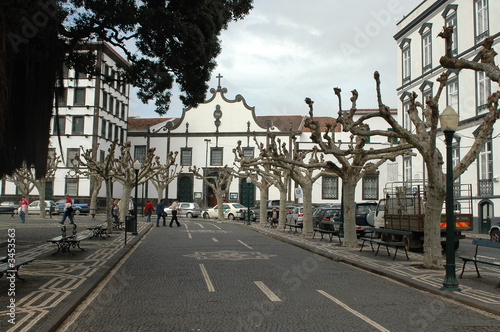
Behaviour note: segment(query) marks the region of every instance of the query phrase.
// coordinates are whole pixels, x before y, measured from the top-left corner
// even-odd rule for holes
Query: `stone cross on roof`
[[[216,75],[216,77],[218,80],[218,85],[217,89],[220,90],[221,88],[221,84],[220,86],[221,81],[221,77],[222,78],[224,77],[220,75],[220,72],[217,77]]]

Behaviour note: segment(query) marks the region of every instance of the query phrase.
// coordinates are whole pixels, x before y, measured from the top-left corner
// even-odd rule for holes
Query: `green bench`
[[[475,252],[473,257],[463,256],[458,256],[464,262],[462,270],[460,277],[462,277],[464,273],[465,267],[467,262],[473,262],[477,273],[477,277],[481,277],[477,265],[477,263],[485,264],[500,267],[500,261],[494,258],[487,257],[478,255],[478,251],[479,247],[486,247],[500,249],[500,243],[482,239],[474,240],[473,239],[472,244],[476,246]],[[500,282],[499,285],[500,287]]]
[[[21,278],[18,273],[20,267],[29,263],[35,260],[35,258],[29,257],[15,258],[11,260],[6,257],[1,257],[0,272],[0,278],[5,274],[14,273],[15,277],[21,280],[25,281],[25,279]]]
[[[333,236],[337,236],[339,240],[340,244],[342,242],[341,240],[341,236],[340,236],[343,232],[343,222],[323,222],[323,221],[318,223],[317,227],[314,228],[313,238],[315,237],[316,233],[320,233],[321,235],[321,239],[322,241],[326,233],[329,237],[331,243]]]
[[[395,248],[395,252],[393,257],[393,261],[396,258],[398,250],[403,248],[406,255],[408,261],[409,259],[405,244],[398,239],[409,236],[413,233],[409,231],[394,230],[392,229],[369,227],[371,228],[366,228],[366,232],[370,233],[370,237],[363,236],[359,238],[362,242],[360,250],[362,252],[365,242],[369,242],[373,252],[374,251],[373,244],[377,244],[377,249],[375,255],[378,255],[379,250],[380,246],[385,246],[387,250],[388,255],[391,256],[389,251],[389,247]],[[380,233],[381,238],[377,238],[377,237]],[[383,237],[388,239],[386,240],[382,240]],[[396,240],[392,240],[393,237],[397,238]]]

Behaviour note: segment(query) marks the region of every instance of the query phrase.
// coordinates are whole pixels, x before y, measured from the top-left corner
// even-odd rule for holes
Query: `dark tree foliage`
[[[86,41],[103,40],[122,50],[131,64],[130,68],[125,68],[122,76],[128,82],[139,88],[138,96],[144,102],[155,100],[158,114],[165,114],[169,106],[173,83],[177,82],[182,92],[181,100],[185,106],[195,106],[204,100],[211,72],[216,65],[215,59],[221,50],[219,38],[221,30],[226,29],[229,22],[241,19],[252,9],[253,0],[178,0],[172,1],[144,0],[1,0],[0,8],[0,175],[10,174],[24,162],[35,167],[38,177],[44,176],[46,170],[50,121],[53,109],[54,95],[62,74],[64,65],[92,75],[102,75],[94,65],[93,56],[78,51]],[[130,47],[135,41],[135,49]]]

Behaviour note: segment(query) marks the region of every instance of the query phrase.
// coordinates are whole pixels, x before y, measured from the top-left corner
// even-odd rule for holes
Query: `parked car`
[[[11,201],[5,201],[1,203],[0,204],[0,214],[13,214],[16,212],[20,205],[18,203]]]
[[[201,215],[201,210],[198,204],[197,203],[187,202],[179,202],[178,205],[178,216],[185,216],[188,218],[196,218]],[[166,212],[167,216],[171,214],[171,209],[168,207],[163,210]]]
[[[369,225],[370,225],[377,228],[384,228],[385,226],[384,216],[385,212],[386,199],[381,199],[378,203],[378,204],[375,210],[373,210],[367,215],[366,219]]]
[[[90,205],[86,203],[82,203],[78,200],[77,199],[73,199],[73,205],[72,205],[74,212],[74,214],[88,214],[90,211]],[[66,201],[65,199],[61,199],[56,202],[58,208],[57,210],[59,214],[60,214],[64,213],[64,209]]]
[[[341,212],[341,207],[338,203],[337,205],[321,206],[313,210],[313,223],[314,227],[318,227],[319,223],[322,221],[338,221],[340,220]]]
[[[57,205],[54,201],[50,200],[46,200],[45,203],[45,214],[48,215],[53,214],[57,214]],[[28,209],[28,214],[39,214],[40,212],[40,202],[41,201],[37,200],[29,204]]]
[[[368,218],[367,217],[372,211],[376,211],[378,203],[373,201],[374,202],[368,202],[356,203],[356,223],[358,234],[359,232],[362,236],[365,232],[365,229],[373,226],[368,222]]]
[[[292,224],[296,224],[298,225],[303,224],[304,208],[302,207],[294,207],[291,211],[290,213],[287,213],[286,218],[286,223]]]
[[[489,231],[491,241],[494,242],[500,242],[500,223],[495,223],[497,224],[492,225]]]
[[[239,203],[223,203],[223,214],[225,219],[233,220],[237,218],[241,220],[246,213],[242,213],[242,210],[247,211],[247,207]],[[218,218],[218,205],[217,205],[209,209],[204,210],[202,214],[203,218],[210,218],[214,219]]]

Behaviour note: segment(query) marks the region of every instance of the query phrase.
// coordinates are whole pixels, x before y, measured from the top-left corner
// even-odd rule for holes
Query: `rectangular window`
[[[410,102],[405,102],[403,105],[403,109],[404,119],[403,117],[404,122],[403,124],[405,129],[406,129],[411,132],[412,130],[412,123],[409,116],[408,111],[410,107]]]
[[[478,113],[487,109],[487,102],[489,95],[490,97],[491,89],[491,83],[489,79],[484,72],[477,72],[477,101]]]
[[[61,88],[57,88],[56,91],[57,102],[58,106],[66,106],[67,104],[67,89],[65,88],[59,89]]]
[[[61,134],[61,135],[65,134],[65,130],[66,118],[65,116],[55,116],[53,120],[54,126],[53,131],[53,135],[56,135]],[[57,126],[59,126],[59,133],[57,127]]]
[[[139,145],[134,147],[134,160],[137,160],[141,162],[142,163],[146,157],[146,145]]]
[[[448,80],[447,89],[447,104],[453,108],[458,114],[459,112],[459,93],[458,78],[455,76]]]
[[[213,148],[211,148],[211,152],[210,165],[215,166],[222,166],[223,164],[223,148],[217,147]]]
[[[322,199],[337,199],[339,198],[338,177],[323,176],[322,179]]]
[[[102,93],[102,107],[104,111],[107,111],[108,103],[108,93],[104,91]]]
[[[68,148],[67,151],[66,161],[67,163],[67,167],[72,167],[73,163],[73,160],[79,156],[80,150],[79,148]]]
[[[116,126],[115,128],[114,135],[114,140],[117,141],[119,137],[119,133],[120,127]]]
[[[72,119],[73,123],[72,124],[72,134],[75,135],[80,135],[84,133],[84,117],[82,116],[73,116]]]
[[[432,68],[432,46],[431,31],[429,28],[428,30],[422,37],[422,63],[423,67],[422,69],[424,73],[428,71]]]
[[[476,43],[481,42],[484,38],[488,36],[489,32],[489,28],[488,17],[489,13],[488,8],[488,0],[475,0],[475,23]]]
[[[110,94],[109,99],[109,113],[112,114],[113,114],[113,112],[114,100],[112,96]]]
[[[120,116],[119,111],[120,113],[120,102],[121,101],[117,100],[115,102],[115,108],[116,116]]]
[[[403,84],[408,83],[411,79],[411,61],[410,44],[406,43],[402,50],[402,78]]]
[[[192,164],[192,148],[182,148],[181,151],[181,156],[180,160],[181,162],[181,166],[191,166]]]
[[[412,160],[411,156],[405,156],[403,160],[404,164],[404,181],[409,182],[411,182],[413,178],[412,175]]]
[[[458,35],[457,16],[456,11],[450,11],[450,13],[446,18],[445,26],[453,26],[452,48],[453,55],[457,55],[458,53]]]
[[[125,132],[124,128],[120,128],[120,143],[122,143],[123,145],[124,140]]]
[[[105,151],[101,150],[99,152],[99,160],[100,162],[104,162],[105,158]]]
[[[105,119],[101,119],[101,135],[104,139],[106,135],[106,128],[107,124]]]
[[[493,176],[493,170],[492,141],[490,140],[483,145],[478,158],[479,179],[478,184],[479,185],[478,192],[479,196],[489,195],[493,194],[492,180]]]
[[[113,124],[112,123],[108,123],[108,134],[107,132],[108,138],[107,136],[108,140],[110,140],[112,139],[112,137]]]
[[[243,148],[244,159],[248,161],[254,158],[254,148],[252,147],[245,147],[247,148]]]
[[[125,119],[125,118],[126,110],[125,112],[126,107],[124,103],[121,103],[121,119]]]
[[[75,88],[74,91],[74,105],[79,106],[85,105],[86,89],[84,88]]]
[[[362,192],[363,200],[378,200],[378,175],[367,175],[363,177],[363,188]]]
[[[78,178],[66,178],[65,191],[69,196],[78,196]]]
[[[87,74],[83,72],[77,71],[75,69],[76,75],[76,77],[80,79],[85,79],[87,78]]]

